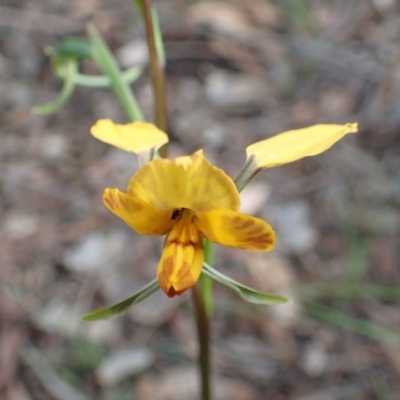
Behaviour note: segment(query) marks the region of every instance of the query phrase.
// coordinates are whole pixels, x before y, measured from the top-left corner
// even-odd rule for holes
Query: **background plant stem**
[[[201,384],[201,400],[211,400],[210,375],[211,374],[210,367],[210,332],[209,321],[206,310],[201,289],[199,284],[196,284],[192,289],[192,297],[195,310],[199,344],[200,348],[199,355],[199,360]]]
[[[166,132],[167,128],[166,95],[165,80],[164,70],[165,62],[157,48],[155,33],[157,27],[154,26],[155,15],[152,11],[150,0],[142,0],[141,2],[146,31],[147,42],[149,53],[150,70],[152,82],[155,101],[155,123],[160,130]]]

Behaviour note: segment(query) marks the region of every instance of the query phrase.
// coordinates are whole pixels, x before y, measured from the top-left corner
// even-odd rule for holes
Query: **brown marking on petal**
[[[272,247],[274,245],[275,241],[275,235],[268,233],[256,236],[251,236],[247,238],[246,242],[250,244],[256,249],[261,250],[265,250]]]
[[[112,210],[115,211],[117,208],[117,204],[115,200],[114,196],[110,195],[112,194],[107,193],[104,197],[104,201],[107,206]]]
[[[174,267],[174,256],[169,256],[171,257],[166,258],[163,263],[163,275],[169,276],[172,274]]]
[[[172,298],[176,296],[176,295],[179,296],[184,293],[187,289],[182,290],[178,291],[177,291],[172,285],[166,294],[169,298]]]
[[[195,284],[193,277],[191,273],[191,264],[187,262],[182,263],[177,272],[175,276],[176,281],[179,281],[180,285],[186,287],[185,289],[181,290],[176,290],[172,283],[171,285],[170,277],[176,267],[174,260],[174,256],[170,256],[164,260],[163,265],[162,273],[158,277],[159,282],[160,286],[167,296],[171,298],[184,292],[189,288]]]
[[[240,216],[235,216],[231,219],[229,218],[225,218],[226,224],[232,224],[232,228],[237,230],[241,230],[248,229],[254,225],[255,225],[255,221],[252,219],[244,218]]]
[[[167,294],[166,292],[167,297],[171,298],[176,297],[174,296],[181,294],[177,292],[176,292],[174,287],[172,285],[167,292]]]
[[[236,226],[237,225],[241,222],[242,219],[240,218],[242,217],[236,216],[234,218],[233,216],[232,223],[232,224]],[[223,218],[228,222],[229,222],[229,218]]]
[[[173,264],[174,258],[175,257],[171,256],[164,260],[161,269],[161,273],[158,274],[158,278],[159,284],[161,288],[168,297],[172,297],[174,296],[169,296],[169,294],[171,290],[171,283],[169,279],[169,277],[171,274],[173,270],[174,262]]]
[[[262,233],[264,231],[264,227],[260,224],[256,224],[253,228],[248,231],[248,234],[251,236],[257,235]]]
[[[192,280],[191,269],[191,264],[187,262],[183,262],[179,269],[179,270],[176,276],[177,280],[182,281],[188,280],[187,279],[189,276],[191,281]]]
[[[247,220],[242,221],[240,225],[240,226],[237,227],[241,229],[244,229],[242,230],[247,229],[254,226],[255,225],[255,221],[251,219],[245,219]]]
[[[180,247],[187,247],[191,246],[197,249],[200,248],[202,248],[202,244],[201,241],[194,241],[190,240],[184,241],[180,241],[179,238],[175,238],[171,240],[172,239],[170,239],[165,242],[168,243],[168,247],[170,245],[174,245]]]

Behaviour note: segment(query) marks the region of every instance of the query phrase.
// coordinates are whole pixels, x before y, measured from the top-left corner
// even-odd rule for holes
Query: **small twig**
[[[152,13],[151,4],[150,0],[142,0],[143,10],[143,17],[145,22],[147,42],[149,51],[150,69],[155,100],[155,120],[157,127],[166,133],[167,127],[166,96],[164,69],[163,60],[160,59],[156,45]]]

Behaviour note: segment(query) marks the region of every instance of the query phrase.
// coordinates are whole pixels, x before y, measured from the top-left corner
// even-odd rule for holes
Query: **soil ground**
[[[267,219],[277,232],[278,244],[274,251],[265,255],[217,246],[215,267],[233,278],[259,289],[290,296],[291,303],[269,307],[249,305],[224,288],[214,286],[215,309],[212,324],[214,398],[224,400],[395,400],[400,398],[400,234],[400,7],[395,0],[275,1],[253,0],[202,1],[166,0],[155,2],[166,46],[170,156],[184,155],[203,147],[208,158],[234,178],[241,171],[247,145],[280,132],[321,123],[359,122],[359,133],[346,137],[324,154],[260,173],[242,194],[242,211]],[[0,400],[78,400],[91,399],[186,400],[199,398],[196,370],[197,344],[189,293],[170,301],[159,291],[119,318],[95,323],[83,323],[79,317],[92,310],[110,305],[124,299],[154,277],[163,241],[138,235],[110,213],[101,202],[104,187],[124,188],[137,167],[132,156],[93,139],[88,131],[97,119],[106,117],[122,124],[128,120],[111,91],[77,87],[68,103],[58,113],[48,116],[33,115],[30,108],[56,98],[62,82],[53,76],[45,48],[58,45],[66,35],[86,38],[85,23],[94,22],[124,68],[143,64],[145,73],[132,86],[147,120],[153,120],[152,90],[146,67],[145,36],[139,14],[130,0],[75,0],[0,0]],[[98,74],[91,62],[81,64],[81,73]]]

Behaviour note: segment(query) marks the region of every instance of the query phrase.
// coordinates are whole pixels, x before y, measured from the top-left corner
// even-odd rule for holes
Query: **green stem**
[[[203,299],[202,293],[198,284],[196,284],[192,289],[192,297],[195,310],[199,343],[200,347],[198,360],[200,368],[201,386],[201,400],[211,400],[210,375],[210,332],[209,321]]]
[[[246,161],[242,169],[239,174],[234,181],[238,191],[241,192],[245,187],[255,176],[261,169],[256,166],[253,162],[254,158],[253,156],[250,156]]]
[[[201,289],[207,315],[210,319],[212,317],[213,309],[213,303],[212,292],[213,282],[210,278],[203,274],[202,274],[200,278],[201,285]],[[213,265],[214,253],[214,247],[213,243],[208,240],[205,240],[204,245],[204,262],[209,265]]]
[[[94,25],[89,25],[87,29],[90,38],[92,55],[93,59],[100,70],[104,74],[110,78],[111,86],[120,103],[124,109],[128,117],[132,121],[143,121],[144,118],[135,98],[127,82],[122,78],[122,74],[114,57],[108,46]]]

